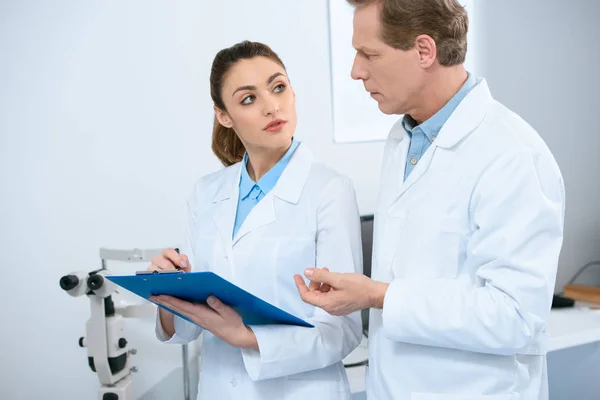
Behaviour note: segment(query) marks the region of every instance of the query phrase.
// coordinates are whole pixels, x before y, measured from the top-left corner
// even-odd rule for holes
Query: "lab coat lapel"
[[[493,100],[485,79],[480,79],[477,85],[463,100],[458,106],[441,129],[436,139],[427,150],[417,164],[400,189],[398,198],[423,177],[429,168],[437,150],[448,150],[455,146],[476,128],[481,122],[484,117],[490,101]]]
[[[432,157],[435,150],[435,145],[433,142],[432,144],[423,155],[415,167],[401,186],[398,196],[400,196],[410,188],[414,184],[425,174],[429,167],[431,163]],[[406,158],[405,156],[403,165],[406,165]]]
[[[276,220],[275,214],[274,203],[272,193],[268,193],[260,202],[253,207],[240,227],[239,230],[233,240],[233,246],[242,238],[246,235],[255,230],[270,224]]]
[[[232,237],[236,214],[239,191],[238,187],[241,171],[240,165],[230,168],[224,176],[221,182],[221,185],[213,198],[213,202],[215,205],[215,211],[213,215],[213,220],[217,228],[220,240],[226,253],[227,258],[231,267],[233,258],[232,243]]]
[[[479,126],[486,114],[490,104],[493,100],[489,88],[485,79],[479,79],[476,86],[467,95],[450,116],[441,129],[434,143],[439,148],[450,149],[454,147]]]
[[[275,202],[280,199],[292,203],[297,203],[300,197],[312,163],[312,157],[307,147],[300,143],[272,191],[267,194],[250,212],[243,223],[233,241],[234,246],[245,236],[253,231],[266,226],[276,221]]]

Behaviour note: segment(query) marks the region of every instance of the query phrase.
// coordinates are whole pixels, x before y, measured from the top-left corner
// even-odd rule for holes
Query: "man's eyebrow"
[[[355,47],[355,50],[362,53],[374,53],[375,51],[375,50],[362,46],[357,46],[359,47]]]

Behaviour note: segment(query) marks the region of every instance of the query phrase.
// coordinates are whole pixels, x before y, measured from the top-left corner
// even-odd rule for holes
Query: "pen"
[[[175,269],[177,270],[181,270],[181,267],[179,265],[175,265]],[[180,252],[179,248],[175,247],[177,248],[174,248],[175,252],[178,252],[176,253],[180,254]]]

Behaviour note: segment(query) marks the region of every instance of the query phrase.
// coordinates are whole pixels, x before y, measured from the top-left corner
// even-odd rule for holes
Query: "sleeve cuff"
[[[265,361],[260,349],[264,349],[265,345],[268,341],[267,337],[269,328],[258,326],[250,326],[256,337],[258,345],[258,349],[241,349],[243,361],[247,372],[252,381],[258,381],[265,373],[264,369]]]
[[[168,336],[163,327],[160,318],[159,309],[157,309],[156,315],[155,330],[156,336],[159,341],[164,342],[168,341],[171,337]]]
[[[261,358],[260,351],[256,349],[241,349],[242,356],[245,367],[250,379],[253,381],[258,381],[260,376]]]
[[[394,337],[395,328],[400,324],[401,325],[403,317],[403,307],[406,302],[406,297],[407,289],[401,280],[393,280],[389,285],[385,295],[382,314],[382,323],[384,334],[389,338]]]
[[[173,336],[169,337],[162,326],[158,310],[157,309],[156,318],[156,324],[155,331],[157,339],[162,342],[168,344],[187,344],[199,337],[202,329],[199,327],[191,323],[176,315],[174,317],[174,323],[175,333]]]

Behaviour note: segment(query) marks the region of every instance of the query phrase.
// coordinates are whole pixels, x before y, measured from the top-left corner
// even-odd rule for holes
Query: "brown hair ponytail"
[[[212,139],[212,150],[213,152],[225,166],[230,166],[242,160],[245,152],[245,148],[233,128],[228,128],[221,125],[215,115]]]
[[[256,42],[244,41],[233,46],[219,51],[215,57],[212,66],[210,78],[210,85],[211,97],[215,105],[222,111],[226,111],[224,103],[222,99],[222,87],[227,74],[231,67],[241,60],[245,59],[249,59],[260,56],[268,58],[276,62],[285,70],[285,66],[276,53],[269,47],[262,43]],[[221,125],[215,116],[213,129],[211,149],[224,166],[230,166],[241,161],[246,150],[243,145],[236,132],[231,128],[227,128]]]

